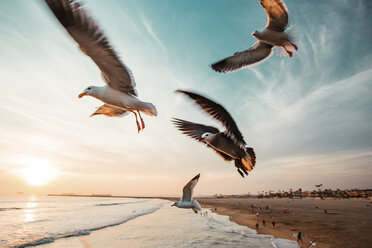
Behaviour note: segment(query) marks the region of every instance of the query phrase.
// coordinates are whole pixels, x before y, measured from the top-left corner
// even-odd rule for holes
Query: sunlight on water
[[[34,195],[31,195],[30,200],[30,201],[26,203],[26,205],[27,209],[24,209],[23,212],[25,213],[24,216],[24,222],[30,222],[35,220],[35,209],[33,208],[36,208],[38,204],[37,205],[36,199]]]
[[[38,205],[37,204],[36,202],[27,202],[27,208],[34,208]]]
[[[24,212],[25,213],[24,217],[24,221],[27,222],[33,221],[35,220],[34,216],[35,217],[34,209],[25,209]]]

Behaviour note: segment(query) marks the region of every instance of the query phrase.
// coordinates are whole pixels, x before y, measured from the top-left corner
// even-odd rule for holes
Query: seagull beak
[[[204,139],[200,137],[198,140],[200,141],[200,142],[204,140]]]
[[[80,94],[79,93],[78,98],[81,98],[87,94],[84,92]]]
[[[175,206],[175,203],[174,203],[170,206]]]

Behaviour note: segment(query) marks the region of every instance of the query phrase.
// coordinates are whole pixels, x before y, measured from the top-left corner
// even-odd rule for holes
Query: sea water
[[[255,247],[265,248],[269,247],[283,248],[298,247],[294,241],[282,239],[277,239],[269,235],[259,235],[253,230],[230,221],[228,216],[218,215],[205,208],[201,214],[195,214],[192,210],[182,209],[171,207],[171,202],[165,200],[155,199],[116,198],[104,197],[72,197],[14,195],[12,196],[0,196],[0,247],[21,247],[38,246],[42,248],[50,248],[69,247],[80,248],[125,247]]]

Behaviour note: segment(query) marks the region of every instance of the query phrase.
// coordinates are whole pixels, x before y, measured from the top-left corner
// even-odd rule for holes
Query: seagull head
[[[86,88],[83,92],[78,95],[78,98],[81,98],[86,95],[94,95],[96,91],[96,88],[98,88],[94,86],[90,86]]]
[[[208,142],[208,141],[212,140],[215,135],[209,132],[207,132],[203,134],[199,139],[199,141],[204,141]]]
[[[258,39],[258,37],[260,33],[261,32],[258,32],[257,30],[253,32],[252,35],[254,38]]]

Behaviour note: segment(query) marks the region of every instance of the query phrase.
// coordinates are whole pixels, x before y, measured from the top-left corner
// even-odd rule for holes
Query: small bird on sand
[[[292,58],[292,50],[298,50],[297,46],[294,43],[293,37],[285,32],[286,27],[288,24],[289,15],[288,10],[285,4],[282,0],[260,0],[261,5],[267,14],[268,20],[266,27],[262,32],[256,31],[251,35],[259,41],[254,43],[252,47],[243,51],[237,52],[233,55],[211,65],[212,69],[219,72],[231,72],[246,67],[263,62],[271,56],[273,52],[273,47],[276,46],[279,50],[279,55],[285,55],[285,51]]]
[[[310,241],[307,247],[308,248],[312,246],[316,246],[317,242],[317,240],[312,240],[314,241]]]
[[[172,120],[176,127],[185,134],[199,141],[204,143],[209,147],[210,147],[226,161],[234,160],[238,172],[244,179],[244,174],[248,176],[248,171],[251,171],[255,167],[256,157],[253,148],[248,147],[234,120],[224,107],[207,98],[195,93],[181,90],[177,90],[176,92],[184,94],[193,100],[203,110],[217,120],[221,122],[224,127],[226,127],[226,131],[220,132],[217,128],[187,121],[175,118]]]
[[[190,208],[196,213],[202,210],[199,203],[195,200],[193,200],[193,190],[199,180],[200,174],[198,174],[193,178],[184,186],[183,191],[183,195],[181,199],[181,201],[176,202],[171,206],[175,206],[179,208]]]
[[[86,95],[94,97],[105,103],[95,111],[91,116],[102,114],[110,117],[122,116],[130,112],[135,115],[138,132],[145,128],[145,124],[141,116],[140,112],[152,116],[157,116],[157,110],[153,104],[139,100],[135,87],[135,82],[129,69],[123,64],[105,36],[101,30],[95,22],[79,4],[73,0],[46,0],[47,4],[58,20],[74,40],[78,43],[80,50],[91,58],[97,65],[101,71],[102,80],[107,84],[104,86],[88,86],[78,97],[80,98]],[[141,121],[141,127],[138,121],[137,112]]]

